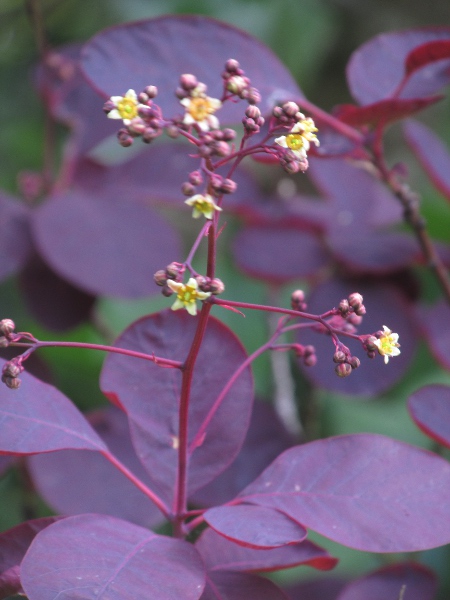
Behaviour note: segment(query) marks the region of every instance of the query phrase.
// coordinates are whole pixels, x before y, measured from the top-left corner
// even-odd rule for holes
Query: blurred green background
[[[53,46],[85,40],[108,25],[166,14],[205,14],[235,25],[265,42],[287,65],[310,100],[327,111],[337,104],[351,102],[345,80],[345,67],[352,51],[378,33],[426,25],[450,25],[450,3],[446,0],[425,3],[419,0],[177,0],[42,0],[41,7],[49,43]],[[0,0],[0,187],[12,194],[18,194],[17,177],[21,171],[38,170],[42,167],[43,130],[43,109],[29,79],[37,59],[36,44],[26,3],[18,0]],[[308,394],[317,416],[316,434],[320,436],[361,431],[374,431],[430,448],[431,444],[412,423],[404,406],[408,395],[422,385],[432,382],[450,383],[450,375],[438,367],[426,348],[422,346],[411,371],[402,383],[384,397],[368,403],[311,390],[299,377],[296,385],[301,394]],[[41,355],[49,362],[56,382],[83,410],[104,403],[96,382],[103,357],[96,353],[48,350]],[[117,334],[138,316],[167,306],[167,300],[157,296],[139,301],[100,300],[96,313],[96,321],[61,336],[66,339],[102,342],[105,323],[110,334]],[[423,211],[428,220],[430,231],[440,240],[450,242],[450,220],[448,204],[429,184],[404,146],[400,143],[395,126],[388,136],[391,161],[406,160],[411,167],[411,182],[423,197]],[[32,515],[46,514],[47,508],[23,486],[24,472],[19,468],[7,473],[0,481],[0,529],[5,529]],[[55,340],[59,337],[35,323],[22,303],[15,279],[11,278],[0,286],[0,317],[13,317],[23,330],[30,330],[38,337]],[[355,577],[393,560],[392,556],[376,556],[345,549],[326,540],[318,540],[342,560],[335,573],[345,577]],[[225,261],[222,265],[223,280],[232,282],[227,297],[256,302],[266,300],[266,291],[261,284],[249,281]],[[240,334],[249,350],[264,340],[266,325],[261,315],[250,315],[243,323],[232,315],[224,315],[224,320]],[[448,548],[440,548],[415,557],[437,570],[442,580],[439,600],[450,598],[450,556]],[[450,145],[449,104],[448,99],[428,110],[423,117]],[[270,389],[266,357],[255,366],[258,392]],[[424,285],[424,295],[432,299],[438,293],[433,280],[423,269],[417,272]],[[317,576],[311,569],[294,569],[278,578],[287,581]],[[61,128],[59,135],[61,144],[67,133]],[[285,289],[283,301],[287,304],[289,291]]]

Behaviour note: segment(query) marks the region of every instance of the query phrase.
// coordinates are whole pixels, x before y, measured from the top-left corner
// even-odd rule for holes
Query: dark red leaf
[[[339,561],[317,545],[307,540],[295,545],[265,550],[257,550],[238,545],[228,540],[210,529],[206,529],[196,543],[196,547],[202,556],[209,571],[226,570],[252,572],[270,572],[301,565],[306,565],[321,570],[331,570]]]
[[[4,385],[0,387],[0,415],[2,422],[2,434],[0,438],[0,453],[24,455],[70,448],[102,451],[106,448],[104,444],[83,416],[67,397],[55,388],[37,379],[24,371],[20,376],[22,382],[20,388],[16,390],[10,390]],[[3,367],[4,361],[0,360]]]
[[[161,523],[161,514],[142,492],[99,453],[67,450],[33,456],[28,459],[28,465],[34,483],[38,491],[48,504],[60,514],[71,515],[92,512],[100,513],[118,517],[142,526],[151,527]],[[88,415],[90,422],[107,445],[111,452],[143,482],[149,484],[148,477],[136,455],[131,442],[127,418],[123,412],[112,407]]]
[[[431,351],[438,362],[446,369],[450,369],[450,329],[447,325],[450,321],[450,308],[445,300],[441,300],[432,306],[428,306],[419,311],[419,315],[420,323],[428,342]]]
[[[400,563],[386,566],[370,574],[351,583],[338,595],[337,600],[378,600],[385,598],[399,599],[401,590],[405,586],[404,596],[405,600],[433,600],[437,591],[437,582],[434,573],[422,565],[411,563]]]
[[[21,591],[20,572],[19,566],[30,544],[38,532],[55,522],[60,517],[47,517],[28,521],[0,534],[0,599],[4,599]]]
[[[98,600],[104,598],[110,600],[135,600],[139,598],[157,598],[161,600],[197,600],[202,594],[205,576],[202,560],[192,545],[182,540],[159,536],[144,528],[108,516],[91,514],[69,517],[52,525],[36,536],[21,565],[22,585],[29,600],[47,600],[52,597],[81,598],[85,600]]]
[[[60,196],[54,196],[41,205],[34,214],[33,227],[37,245],[41,254],[57,274],[89,293],[130,298],[142,296],[157,291],[151,275],[155,272],[179,256],[178,238],[172,228],[150,208],[131,200],[119,189],[115,195],[111,190],[91,194],[78,189]]]
[[[405,80],[405,62],[410,53],[417,47],[429,42],[450,40],[450,27],[428,27],[380,34],[359,47],[352,55],[347,66],[347,81],[353,96],[361,105],[368,104],[392,97],[399,89],[400,84]],[[406,84],[402,89],[399,98],[418,98],[434,94],[450,81],[450,61],[437,61],[412,73]]]
[[[352,105],[345,105],[340,108],[336,115],[340,120],[355,127],[359,127],[365,125],[369,125],[375,127],[379,124],[385,125],[407,117],[418,112],[439,101],[443,98],[442,94],[433,96],[409,99],[389,99],[383,100],[367,105],[361,107]]]
[[[80,290],[73,286],[67,281],[61,278],[45,264],[41,258],[35,254],[27,263],[20,275],[20,283],[28,309],[41,324],[53,331],[63,331],[77,326],[89,318],[95,301],[95,297]]]
[[[425,171],[437,189],[450,201],[450,154],[449,150],[438,136],[427,127],[421,123],[411,120],[404,124],[404,130],[407,141]]]
[[[148,472],[155,488],[162,497],[170,502],[173,496],[178,462],[178,427],[181,374],[178,369],[163,369],[151,362],[117,355],[107,356],[101,376],[101,388],[107,397],[126,411],[130,420],[133,441],[138,455]],[[248,427],[252,408],[253,394],[251,373],[248,368],[237,380],[208,425],[205,439],[196,447],[189,450],[189,493],[193,492],[213,479],[233,461],[242,446]],[[214,318],[210,318],[195,367],[191,393],[191,409],[189,417],[189,444],[191,445],[221,390],[246,357],[245,351],[231,330]],[[175,312],[168,310],[145,317],[133,324],[115,341],[118,346],[181,361],[187,357],[197,325],[197,319],[182,311]]]
[[[26,261],[32,250],[32,244],[29,229],[29,210],[25,205],[0,191],[0,280],[3,280],[18,270]]]
[[[254,87],[258,88],[262,96],[262,111],[267,112],[276,102],[303,96],[295,81],[281,62],[266,46],[246,33],[227,24],[199,15],[167,16],[116,26],[99,33],[87,43],[82,52],[82,66],[90,83],[105,96],[122,95],[130,88],[139,92],[147,85],[156,85],[159,91],[156,101],[162,108],[167,118],[185,112],[174,95],[181,73],[191,73],[208,86],[208,95],[217,98],[221,98],[223,86],[221,75],[226,60],[233,58],[238,60]],[[217,113],[221,122],[240,122],[244,112],[243,104],[230,102]]]
[[[205,520],[217,533],[243,546],[253,548],[273,548],[301,543],[306,537],[307,533],[303,527],[279,512],[261,507],[250,505],[236,505],[232,506],[222,506],[210,509],[203,514]]]
[[[256,277],[278,283],[284,283],[293,279],[312,276],[328,265],[329,261],[328,255],[318,237],[312,233],[295,229],[274,225],[272,226],[248,226],[242,229],[234,241],[233,250],[235,259],[239,267],[249,276]]]
[[[450,482],[450,464],[439,456],[380,435],[360,434],[323,439],[287,450],[266,469],[261,476],[240,494],[242,501],[275,508],[308,527],[337,542],[360,550],[376,552],[404,552],[422,550],[446,544],[450,541],[450,506],[447,501]]]
[[[244,444],[235,461],[223,472],[209,484],[195,493],[191,498],[192,503],[203,506],[216,506],[232,500],[244,487],[250,483],[283,451],[294,444],[292,437],[285,429],[272,406],[266,402],[255,401],[250,424]]]
[[[409,397],[408,404],[408,408],[412,418],[420,429],[427,435],[446,447],[450,448],[450,387],[442,385],[428,385],[418,390]]]
[[[413,49],[407,56],[405,62],[405,74],[410,75],[415,71],[427,65],[432,62],[448,58],[450,58],[450,40],[439,40],[425,43]]]
[[[252,574],[221,571],[217,571],[208,574],[206,587],[200,600],[247,600],[250,598],[256,598],[259,600],[287,600],[285,593],[270,580]]]
[[[321,314],[338,304],[340,300],[357,291],[362,294],[367,312],[358,328],[359,333],[373,333],[381,329],[385,325],[398,333],[401,346],[401,354],[391,359],[387,365],[378,354],[372,361],[368,358],[360,343],[344,336],[339,336],[341,341],[349,348],[352,354],[361,360],[361,366],[344,379],[337,377],[331,362],[335,347],[328,335],[323,335],[307,330],[302,330],[297,339],[300,343],[314,345],[318,359],[318,366],[311,368],[302,368],[304,375],[317,386],[343,394],[373,397],[389,389],[405,375],[414,357],[418,342],[417,325],[410,305],[396,288],[380,281],[373,283],[366,279],[350,282],[331,280],[316,287],[308,300],[308,311],[317,314]]]

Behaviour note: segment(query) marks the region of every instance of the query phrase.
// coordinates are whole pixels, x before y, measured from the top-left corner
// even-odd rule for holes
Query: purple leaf
[[[2,426],[2,434],[0,438],[0,453],[24,455],[70,448],[102,451],[106,449],[105,445],[82,415],[66,396],[52,386],[41,381],[24,371],[20,377],[22,381],[20,388],[12,391],[5,386],[0,387],[0,415]],[[0,364],[5,364],[1,359]]]
[[[433,133],[430,129],[421,123],[410,120],[404,124],[404,132],[408,143],[412,149],[423,168],[435,186],[449,201],[450,199],[450,152],[438,136]]]
[[[116,194],[107,189],[105,193],[89,194],[80,190],[75,190],[60,196],[54,196],[41,205],[34,214],[33,227],[39,251],[51,267],[62,277],[91,294],[109,295],[130,298],[141,297],[156,290],[151,274],[169,263],[179,255],[178,239],[172,228],[151,209],[139,203],[130,201],[119,189]]]
[[[59,513],[69,515],[91,512],[106,514],[125,519],[139,525],[150,527],[161,523],[161,514],[143,493],[99,453],[67,450],[33,456],[28,459],[28,466],[34,483],[38,491],[48,504]],[[89,420],[97,432],[105,442],[112,453],[142,481],[148,485],[148,476],[136,456],[131,442],[127,419],[123,412],[112,407],[89,414]]]
[[[450,308],[445,300],[441,300],[432,306],[424,308],[419,311],[419,321],[426,337],[431,351],[438,362],[446,369],[450,369],[450,329],[447,325],[450,321]]]
[[[157,535],[146,529],[108,516],[91,514],[70,517],[54,524],[37,535],[21,564],[21,577],[24,590],[30,600],[47,600],[51,597],[93,600],[104,598],[110,600],[134,600],[138,598],[157,598],[161,600],[197,600],[203,592],[205,574],[201,559],[193,546],[185,541]]]
[[[437,585],[436,578],[432,571],[421,565],[412,563],[402,563],[386,566],[376,571],[347,585],[335,600],[379,600],[383,598],[396,600],[400,598],[401,587],[406,586],[404,598],[408,600],[433,600],[437,591]]]
[[[55,522],[60,517],[46,517],[44,518],[28,521],[0,534],[0,599],[6,598],[21,591],[20,572],[19,566],[30,544],[38,532]]]
[[[416,391],[408,400],[408,408],[412,418],[419,428],[427,435],[446,447],[450,448],[450,387],[442,385],[428,385]]]
[[[329,336],[303,329],[297,338],[300,343],[314,345],[321,368],[302,368],[304,375],[317,386],[339,393],[372,397],[389,389],[404,376],[414,357],[418,341],[415,320],[411,312],[410,304],[399,293],[395,288],[381,282],[369,283],[365,281],[360,283],[332,280],[316,287],[308,300],[308,313],[321,314],[335,306],[352,292],[360,292],[363,296],[367,312],[358,328],[359,333],[370,334],[376,332],[385,325],[400,335],[401,354],[385,364],[382,357],[378,355],[372,360],[367,357],[360,343],[344,336],[339,336],[341,341],[361,360],[361,366],[344,379],[337,377],[331,362],[335,347]]]
[[[73,286],[67,281],[61,278],[45,264],[38,255],[34,255],[27,263],[20,275],[20,284],[27,307],[33,315],[41,324],[54,331],[63,331],[77,326],[89,318],[95,301],[95,297],[80,290]]]
[[[286,592],[291,600],[336,600],[339,592],[344,587],[345,583],[344,581],[335,577],[330,577],[332,578],[312,580],[296,584],[287,588]]]
[[[270,572],[301,565],[307,565],[319,570],[329,570],[334,568],[338,561],[317,545],[307,540],[299,544],[264,550],[260,549],[257,550],[239,545],[226,539],[211,529],[206,529],[196,543],[196,547],[202,556],[206,566],[210,571],[225,570],[252,572]]]
[[[327,266],[329,259],[327,254],[318,237],[312,233],[295,229],[278,226],[247,226],[239,233],[234,242],[233,253],[239,267],[249,276],[256,277],[278,283],[283,283],[296,278],[302,278],[311,276]]]
[[[208,573],[206,586],[200,600],[247,600],[250,598],[256,598],[259,600],[287,600],[286,594],[271,581],[253,574],[220,571]]]
[[[335,116],[345,123],[355,127],[360,127],[365,125],[369,125],[375,127],[379,124],[386,125],[414,114],[443,99],[443,95],[433,95],[435,96],[406,99],[388,99],[379,101],[362,107],[351,105],[342,105]]]
[[[162,108],[166,118],[185,112],[174,95],[181,73],[191,73],[208,86],[208,94],[213,97],[221,98],[223,89],[221,75],[225,62],[230,58],[238,59],[254,87],[262,94],[262,110],[267,113],[277,101],[303,97],[291,75],[270,49],[246,33],[227,24],[199,15],[184,16],[168,16],[116,26],[99,33],[86,44],[82,53],[82,67],[90,83],[106,97],[125,93],[130,87],[138,92],[148,85],[156,85],[159,91],[156,101]],[[242,103],[229,103],[217,114],[221,122],[241,122],[244,109]]]
[[[307,533],[303,527],[279,512],[261,507],[249,505],[237,505],[233,506],[223,506],[210,509],[203,514],[205,521],[219,534],[243,546],[253,548],[273,548],[301,543],[306,537]]]
[[[450,40],[450,27],[430,27],[402,31],[385,33],[377,36],[365,43],[353,53],[347,66],[347,80],[353,97],[361,104],[370,104],[391,97],[397,92],[405,77],[405,63],[413,50],[425,43],[441,40]],[[405,86],[401,89],[400,98],[416,98],[432,95],[450,81],[449,60],[441,60],[433,63],[428,63],[425,67],[411,73]],[[366,77],[369,72],[371,77]]]
[[[31,252],[32,248],[32,244],[29,231],[29,210],[25,205],[0,191],[0,281],[17,271],[24,264]]]
[[[178,369],[163,369],[151,362],[117,355],[107,356],[101,376],[101,389],[110,400],[123,407],[129,417],[133,441],[138,455],[147,470],[158,493],[168,501],[172,499],[176,479],[177,465],[178,427],[181,374]],[[238,378],[208,425],[205,436],[198,446],[189,450],[189,494],[208,483],[231,463],[241,448],[249,425],[253,399],[251,372],[248,368]],[[214,318],[210,318],[195,367],[191,391],[191,408],[189,416],[189,444],[191,445],[221,390],[246,357],[245,351],[231,330]],[[185,362],[192,343],[198,320],[186,313],[167,310],[141,319],[130,326],[116,341],[117,346]]]
[[[255,401],[250,424],[245,441],[239,454],[232,464],[208,485],[197,491],[191,499],[193,503],[203,506],[214,506],[226,503],[234,498],[244,487],[250,483],[283,451],[294,444],[292,437],[286,430],[272,406],[266,402]]]
[[[425,451],[380,435],[361,434],[323,439],[287,450],[250,485],[240,495],[242,501],[278,509],[295,520],[337,542],[360,550],[376,552],[406,552],[422,550],[446,544],[450,541],[450,506],[447,501],[450,482],[450,465],[444,459]]]

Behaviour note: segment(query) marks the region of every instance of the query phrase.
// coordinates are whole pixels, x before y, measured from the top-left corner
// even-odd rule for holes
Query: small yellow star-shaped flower
[[[193,207],[193,212],[192,214],[193,218],[198,218],[202,215],[204,215],[206,219],[212,219],[215,211],[222,211],[222,208],[216,205],[212,196],[208,194],[197,194],[185,200],[185,204]]]
[[[384,361],[386,365],[389,361],[389,357],[394,357],[400,354],[398,339],[399,337],[397,333],[393,333],[389,328],[383,325],[384,334],[378,339],[374,340],[374,344],[377,348],[380,355],[384,356]]]
[[[314,143],[317,147],[321,144],[314,133],[319,130],[315,127],[314,121],[310,118],[304,118],[293,126],[290,132],[285,136],[280,136],[273,141],[284,148],[289,149],[296,155],[298,159],[303,160],[307,158],[307,152],[310,147],[310,142]]]
[[[209,292],[198,291],[198,283],[194,278],[190,278],[186,284],[185,284],[168,279],[167,284],[170,289],[177,294],[177,298],[171,308],[173,311],[185,308],[188,313],[194,316],[197,314],[197,310],[196,301],[208,298],[212,294]]]
[[[110,97],[110,101],[114,104],[116,108],[112,110],[107,114],[108,118],[115,119],[122,119],[125,125],[129,125],[132,119],[138,116],[138,111],[139,103],[135,90],[129,89],[124,96],[114,96]]]
[[[207,87],[203,84],[199,83],[199,85],[191,91],[190,96],[181,100],[180,103],[185,107],[186,111],[183,121],[185,125],[197,125],[203,131],[208,131],[211,129],[218,129],[220,125],[218,119],[213,115],[222,105],[221,101],[207,96],[205,91]]]

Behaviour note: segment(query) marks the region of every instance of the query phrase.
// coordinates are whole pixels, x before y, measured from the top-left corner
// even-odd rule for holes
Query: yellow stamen
[[[214,112],[214,110],[211,105],[211,104],[207,98],[192,98],[189,105],[188,110],[193,119],[197,121],[203,121],[209,114]]]
[[[136,102],[132,99],[124,97],[117,103],[117,109],[122,119],[132,119],[137,116],[138,112]]]
[[[293,133],[295,134],[290,134],[286,136],[286,145],[292,150],[296,151],[300,150],[303,146],[304,145],[304,141],[302,135],[297,133]]]

